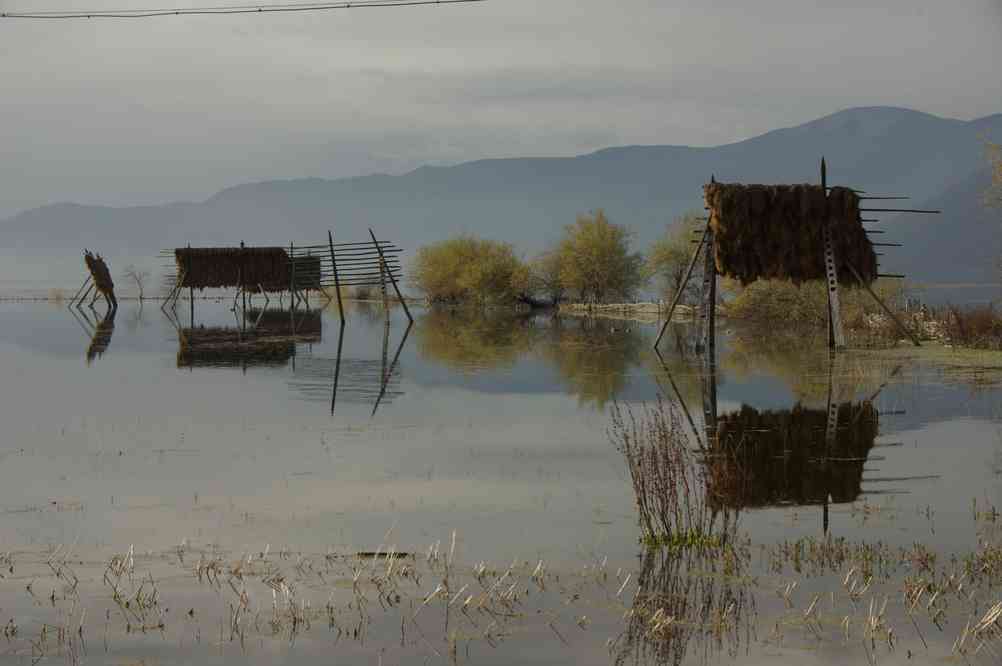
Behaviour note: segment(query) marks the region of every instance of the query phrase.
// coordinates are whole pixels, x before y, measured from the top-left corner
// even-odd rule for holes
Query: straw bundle
[[[869,402],[841,404],[838,409],[838,427],[834,444],[828,451],[825,440],[827,410],[808,409],[798,405],[791,410],[760,411],[744,405],[740,411],[718,417],[719,446],[709,457],[712,501],[719,505],[736,508],[788,504],[822,504],[830,495],[834,503],[852,502],[860,495],[864,464],[877,435],[878,419],[876,410]]]
[[[181,287],[194,289],[242,287],[249,293],[288,291],[293,284],[293,264],[286,250],[280,247],[249,247],[245,248],[178,248],[174,251],[178,272],[182,277]],[[295,257],[295,286],[296,290],[319,289],[321,278],[320,256]]]
[[[814,185],[751,185],[712,183],[704,186],[705,203],[710,212],[710,225],[715,234],[717,270],[720,274],[740,280],[744,285],[759,279],[784,279],[799,282],[825,279],[823,223],[827,216],[831,228],[839,282],[848,285],[858,284],[849,266],[853,266],[868,284],[877,278],[876,255],[860,221],[858,196],[848,188],[832,188],[826,198],[824,188]]]

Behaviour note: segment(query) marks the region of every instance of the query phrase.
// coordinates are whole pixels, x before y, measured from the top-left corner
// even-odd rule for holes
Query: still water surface
[[[226,303],[198,302],[193,329],[186,310],[174,323],[153,304],[126,303],[113,319],[79,316],[49,304],[2,304],[0,334],[0,551],[71,546],[79,553],[164,552],[190,542],[237,554],[284,548],[306,552],[374,550],[385,543],[416,552],[455,533],[457,556],[467,561],[544,560],[570,572],[600,560],[635,568],[641,551],[633,495],[623,459],[610,443],[608,409],[615,400],[628,405],[674,395],[669,375],[697,422],[702,421],[701,371],[684,326],[674,331],[660,359],[650,351],[656,327],[632,322],[544,316],[488,316],[420,310],[411,329],[401,311],[356,305],[340,335],[336,312],[252,314],[242,323]],[[758,544],[820,534],[827,499],[831,534],[903,545],[919,541],[948,553],[976,546],[971,501],[1002,505],[999,391],[950,379],[930,365],[850,352],[835,365],[833,382],[838,401],[874,400],[877,431],[850,445],[837,474],[819,474],[800,440],[763,445],[749,486],[732,498],[743,531]],[[723,327],[716,381],[721,419],[787,421],[791,410],[825,409],[830,368],[825,351],[775,343]],[[581,662],[581,647],[516,645],[504,653],[480,652],[475,663]],[[183,664],[188,653],[174,646],[137,648],[138,654]],[[265,648],[254,659],[291,659],[312,653],[305,639],[297,648]],[[841,663],[840,652],[811,651],[817,663]],[[587,648],[588,663],[610,663],[609,653]],[[13,586],[0,579],[0,592],[13,600]],[[755,660],[768,661],[769,652],[752,651]],[[114,657],[130,656],[126,645]]]

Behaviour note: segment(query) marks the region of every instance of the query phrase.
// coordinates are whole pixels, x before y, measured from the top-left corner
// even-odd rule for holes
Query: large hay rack
[[[879,262],[874,247],[895,247],[895,243],[877,243],[870,240],[870,234],[881,234],[882,230],[865,228],[864,223],[880,221],[875,218],[864,218],[863,213],[939,213],[931,210],[862,207],[862,201],[908,198],[895,196],[871,196],[861,190],[828,186],[826,161],[821,159],[821,185],[754,185],[717,183],[713,178],[704,188],[705,209],[708,214],[681,284],[668,308],[664,323],[654,344],[657,349],[698,262],[703,261],[703,281],[700,306],[701,342],[698,348],[707,350],[711,363],[714,352],[715,324],[718,275],[735,278],[746,284],[759,279],[786,279],[797,283],[810,280],[824,280],[827,284],[828,347],[834,351],[846,347],[839,300],[839,286],[858,286],[865,289],[892,321],[918,347],[919,340],[869,286],[878,278],[903,278],[903,275],[879,273]]]

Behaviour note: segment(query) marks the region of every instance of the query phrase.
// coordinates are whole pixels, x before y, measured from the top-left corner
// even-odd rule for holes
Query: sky
[[[226,186],[262,180],[307,177],[333,178],[381,172],[400,173],[423,164],[448,164],[488,157],[575,155],[614,145],[643,144],[718,145],[804,122],[853,106],[893,105],[966,120],[1002,112],[1002,0],[903,0],[828,2],[820,0],[491,0],[474,4],[219,17],[174,17],[140,20],[27,21],[0,18],[0,217],[53,201],[127,205],[203,199]],[[0,11],[241,4],[235,0],[0,0]]]

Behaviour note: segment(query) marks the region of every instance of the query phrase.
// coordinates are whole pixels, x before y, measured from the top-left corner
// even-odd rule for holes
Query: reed
[[[646,543],[676,549],[717,547],[722,545],[722,532],[715,532],[714,528],[718,514],[711,505],[708,474],[692,446],[677,405],[666,401],[659,395],[654,404],[645,404],[637,410],[614,403],[611,409],[610,439],[626,460],[635,496],[643,538]]]

